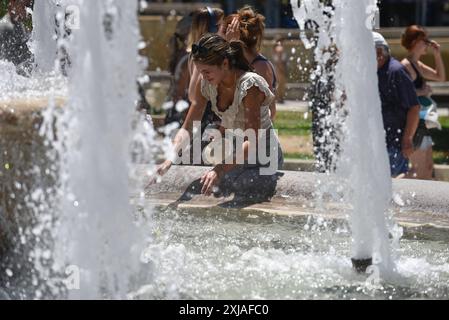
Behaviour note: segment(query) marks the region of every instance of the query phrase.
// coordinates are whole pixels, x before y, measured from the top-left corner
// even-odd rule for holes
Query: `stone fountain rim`
[[[393,192],[394,198],[391,202],[390,209],[395,213],[395,219],[399,224],[409,227],[420,227],[427,226],[449,230],[449,183],[445,182],[410,180],[393,180]],[[314,199],[316,182],[319,179],[323,185],[330,177],[324,174],[305,172],[281,171],[282,176],[279,180],[275,196],[268,202],[263,202],[243,207],[243,210],[259,211],[277,215],[298,216],[317,215],[333,219],[345,219],[347,214],[347,206],[341,204],[328,194],[324,194],[321,208],[309,206],[310,200]],[[146,201],[152,205],[165,207],[174,203],[182,194],[190,183],[199,177],[210,168],[206,167],[178,166],[173,166],[159,184],[150,186],[146,190]],[[195,196],[191,201],[176,203],[180,208],[213,208],[231,200],[229,198],[212,198],[201,196]],[[139,165],[142,174],[148,171],[148,167]],[[136,193],[131,198],[137,198]]]

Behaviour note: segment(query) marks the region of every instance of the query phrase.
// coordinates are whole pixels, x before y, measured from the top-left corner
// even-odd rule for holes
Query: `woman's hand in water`
[[[201,193],[210,196],[214,190],[214,189],[218,184],[221,178],[222,172],[221,170],[216,167],[202,176],[200,181],[203,185]]]
[[[150,179],[147,186],[148,187],[156,183],[159,177],[161,177],[166,174],[166,172],[170,169],[172,165],[172,161],[168,160],[165,161],[165,162],[157,166],[156,172],[155,173]]]

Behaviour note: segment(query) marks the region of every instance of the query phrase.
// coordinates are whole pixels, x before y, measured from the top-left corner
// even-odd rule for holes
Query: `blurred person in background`
[[[171,38],[169,42],[169,49],[170,53],[169,70],[173,78],[169,96],[169,98],[173,105],[167,112],[165,122],[167,124],[174,122],[178,122],[182,126],[187,110],[178,110],[177,106],[178,102],[185,102],[188,106],[188,93],[190,80],[189,63],[189,54],[187,50],[187,41],[190,33],[192,21],[192,14],[189,14],[181,19],[177,24],[174,35]]]
[[[396,178],[402,178],[407,177],[409,170],[409,161],[410,157],[414,151],[413,140],[419,121],[419,114],[420,108],[416,91],[412,80],[407,72],[405,67],[397,60],[391,56],[389,45],[381,34],[373,31],[373,37],[375,45],[378,70],[378,82],[382,113],[383,123],[386,134],[386,144],[390,165],[391,177]]]
[[[233,40],[241,40],[245,45],[245,56],[256,73],[260,75],[266,80],[270,87],[270,89],[275,95],[278,85],[278,76],[272,63],[264,56],[260,52],[265,30],[265,17],[257,12],[250,6],[245,6],[239,10],[236,14],[229,15],[225,20],[223,29],[225,29],[225,37],[228,41]],[[271,119],[274,120],[276,115],[276,103],[274,100],[270,107]]]
[[[192,23],[187,46],[187,52],[191,53],[193,44],[197,43],[201,37],[208,33],[219,33],[223,23],[224,15],[224,10],[217,8],[206,7],[194,11],[192,15]],[[190,77],[188,93],[189,103],[193,100],[197,91],[201,84],[201,76],[191,58],[188,63],[188,68]],[[204,113],[201,122],[201,128],[203,134],[209,125],[218,125],[220,119],[215,115],[211,109],[211,104],[209,100],[205,106],[195,106],[204,109]]]
[[[288,58],[283,45],[282,39],[276,39],[273,48],[273,59],[274,65],[278,80],[278,86],[276,92],[276,98],[277,102],[282,103],[284,102],[286,91],[287,79],[288,71],[287,66]]]
[[[430,97],[432,92],[431,88],[426,82],[426,80],[438,81],[442,82],[446,80],[445,68],[441,53],[440,46],[438,43],[429,39],[427,31],[423,28],[417,25],[413,25],[408,27],[402,35],[401,44],[408,52],[407,56],[402,62],[413,81],[417,94],[421,101],[426,97]],[[429,129],[427,128],[425,119],[420,118],[419,125],[414,139],[415,151],[410,157],[411,167],[410,177],[418,179],[422,179],[429,180],[433,179],[434,174],[433,151],[433,143]],[[421,62],[420,59],[427,53],[430,48],[435,61],[435,69]]]

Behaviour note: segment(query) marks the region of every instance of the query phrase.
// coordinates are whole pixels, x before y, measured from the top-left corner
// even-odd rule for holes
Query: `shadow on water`
[[[260,175],[245,177],[245,172],[241,172],[238,176],[234,175],[226,176],[222,179],[217,191],[212,195],[216,198],[226,198],[233,195],[232,199],[217,205],[218,208],[237,209],[242,209],[258,203],[269,202],[275,194],[278,181],[284,174],[282,173],[276,173],[275,175],[265,176]],[[190,201],[196,196],[200,196],[203,185],[201,183],[200,178],[191,183],[179,198],[179,199],[169,205],[169,208],[176,209],[179,205]]]

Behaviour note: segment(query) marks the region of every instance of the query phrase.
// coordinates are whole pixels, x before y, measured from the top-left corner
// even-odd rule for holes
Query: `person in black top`
[[[440,45],[436,42],[429,39],[426,30],[419,26],[413,25],[407,28],[402,37],[402,46],[407,49],[408,55],[402,62],[414,82],[418,96],[429,97],[432,91],[426,80],[441,81],[445,81],[446,77],[444,63],[441,54]],[[426,127],[425,120],[421,118],[415,138],[415,151],[410,158],[412,166],[411,171],[411,176],[418,179],[432,180],[434,168],[433,159],[433,142],[429,131]],[[425,64],[420,61],[421,57],[426,54],[429,48],[432,50],[434,56],[436,68],[434,69]]]
[[[411,79],[404,66],[397,60],[390,56],[390,52],[389,47],[383,36],[373,31],[374,42],[375,42],[378,67],[378,80],[379,91],[382,107],[382,113],[384,126],[386,133],[386,139],[387,149],[390,161],[391,177],[405,177],[409,170],[408,161],[414,150],[413,145],[413,139],[419,120],[419,114],[420,108],[415,88]]]
[[[241,40],[245,45],[245,56],[256,73],[262,76],[266,80],[270,87],[270,89],[276,96],[276,92],[278,85],[278,77],[276,73],[275,68],[269,60],[260,53],[262,41],[263,41],[265,28],[265,17],[257,12],[250,6],[245,6],[239,10],[236,14],[229,15],[224,21],[225,37],[228,41],[233,40]],[[274,100],[270,107],[271,119],[274,120],[276,115],[276,104]]]

